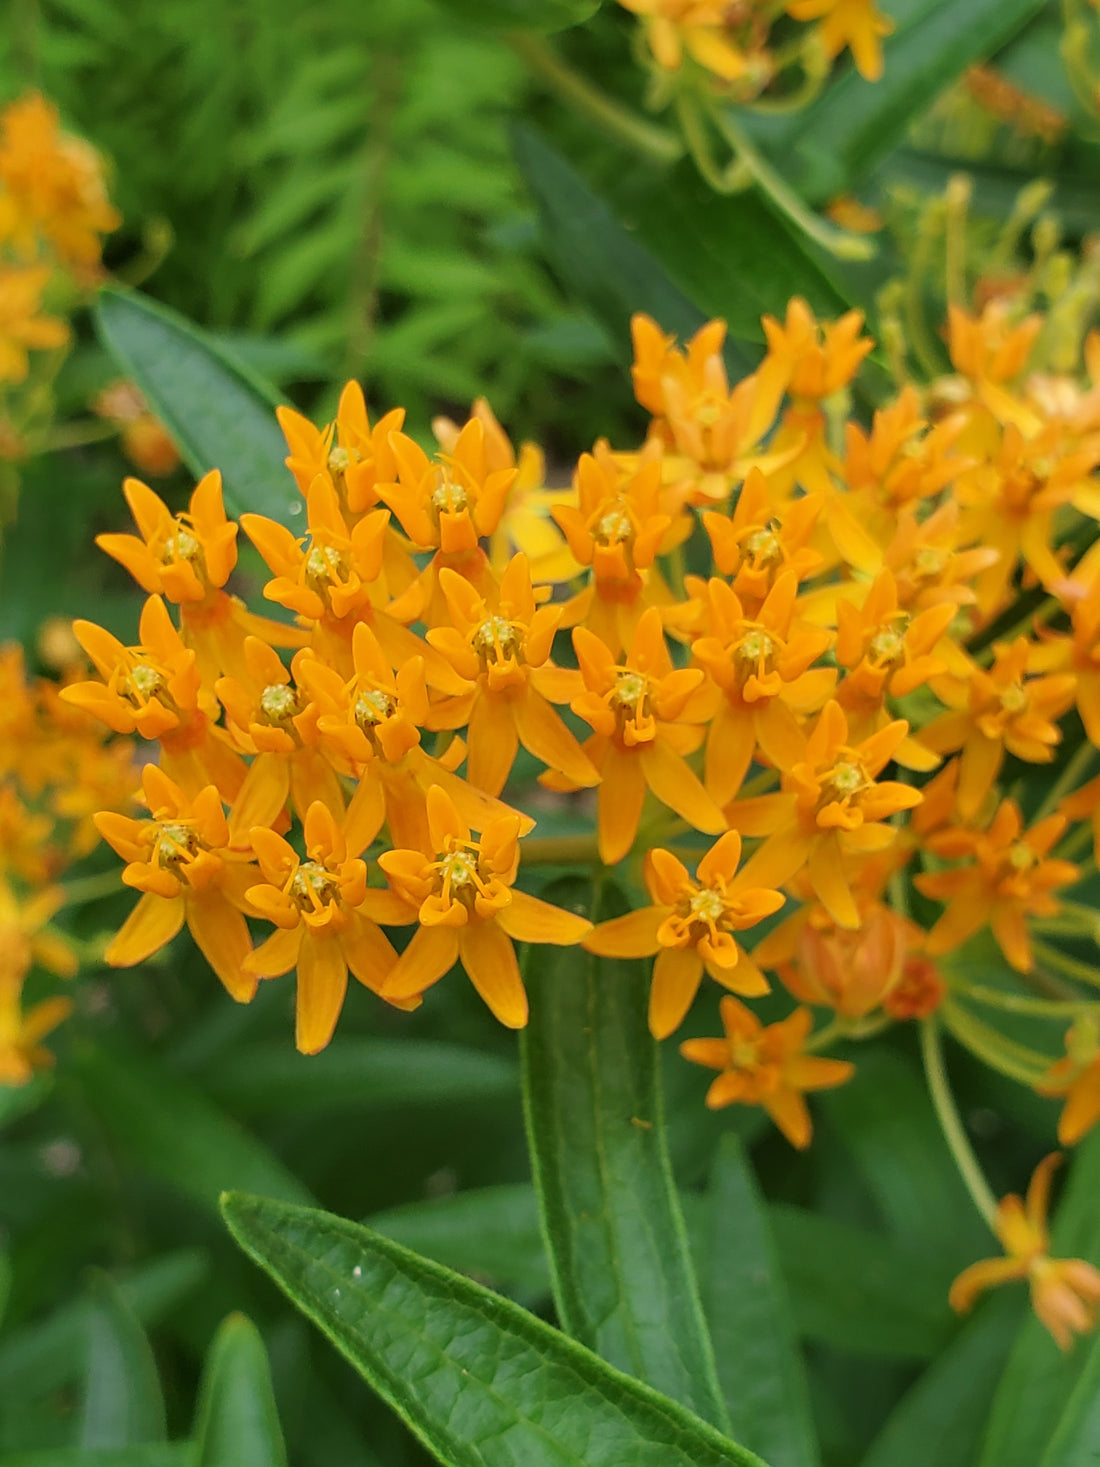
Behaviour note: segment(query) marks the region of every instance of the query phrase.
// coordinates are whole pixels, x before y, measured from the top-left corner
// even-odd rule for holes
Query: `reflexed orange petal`
[[[726,1040],[717,1038],[700,1038],[684,1041],[680,1046],[680,1054],[689,1061],[709,1068],[721,1070],[726,1068],[731,1062],[730,1045]]]
[[[810,1142],[812,1135],[812,1124],[807,1106],[800,1092],[789,1086],[780,1084],[775,1090],[763,1095],[760,1102],[787,1139],[798,1149],[804,1149]]]
[[[1058,1140],[1061,1145],[1073,1146],[1100,1120],[1100,1065],[1094,1063],[1089,1068],[1071,1088],[1058,1123]]]
[[[853,930],[860,927],[860,914],[844,871],[843,861],[836,840],[826,837],[815,844],[809,856],[807,873],[816,895],[839,926]]]
[[[304,931],[304,926],[300,923],[291,928],[277,930],[258,946],[246,960],[247,970],[260,978],[271,978],[281,976],[296,966]]]
[[[528,684],[513,704],[515,726],[524,747],[549,767],[583,788],[598,784],[600,776],[569,729],[540,692]]]
[[[444,976],[454,965],[458,958],[459,942],[457,930],[454,926],[436,925],[418,929],[392,969],[382,989],[382,996],[388,999],[406,999],[421,993]]]
[[[716,835],[727,828],[727,821],[720,808],[705,790],[684,760],[664,741],[659,738],[651,744],[642,748],[639,755],[646,781],[658,799],[698,830]]]
[[[650,1031],[657,1040],[664,1039],[674,1032],[682,1022],[697,992],[703,972],[703,961],[694,945],[683,948],[661,948],[655,960],[649,1001],[648,1018]]]
[[[525,1026],[528,1016],[528,1003],[520,975],[514,948],[508,935],[493,921],[475,922],[462,928],[459,935],[459,949],[460,959],[473,985],[497,1019],[508,1028],[517,1029]]]
[[[632,958],[651,956],[659,950],[657,931],[669,911],[669,907],[649,906],[598,924],[589,935],[582,940],[582,945],[589,951],[601,956]]]
[[[376,993],[380,993],[397,960],[397,956],[390,942],[375,923],[358,912],[353,912],[348,926],[338,937],[347,964],[358,981]],[[371,894],[382,897],[392,894],[379,892]]]
[[[511,902],[498,913],[496,921],[507,935],[522,941],[567,946],[583,941],[593,930],[592,925],[587,917],[572,913],[534,897],[521,890],[513,889]]]
[[[302,941],[297,967],[296,1046],[301,1053],[315,1054],[327,1045],[331,1038],[344,1001],[347,985],[347,966],[338,942],[328,937],[317,937],[307,934]]]
[[[628,854],[636,836],[646,792],[646,780],[637,754],[626,754],[611,743],[607,749],[602,769],[602,780],[597,793],[599,855],[605,865],[615,865]]]
[[[104,959],[112,966],[129,967],[141,962],[172,940],[180,930],[184,921],[184,900],[182,896],[171,898],[161,897],[147,892],[138,902],[124,924],[107,949]]]
[[[519,741],[510,701],[487,694],[476,700],[470,719],[468,733],[467,777],[472,785],[494,796],[499,795],[508,779],[518,750]]]
[[[986,1290],[1001,1283],[1026,1277],[1028,1261],[1011,1258],[997,1258],[977,1262],[966,1269],[955,1279],[950,1288],[948,1298],[950,1306],[959,1313],[968,1312],[979,1295]]]
[[[188,927],[197,945],[233,999],[245,1004],[254,997],[259,975],[245,970],[243,965],[252,952],[252,944],[244,917],[228,903],[220,892],[212,891],[187,898],[186,913]]]

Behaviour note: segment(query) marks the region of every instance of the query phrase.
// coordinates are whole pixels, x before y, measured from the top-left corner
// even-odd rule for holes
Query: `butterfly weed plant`
[[[1082,176],[1095,148],[1092,10],[812,0],[733,6],[696,0],[508,0],[306,18],[276,2],[220,10],[190,56],[178,6],[136,15],[146,52],[123,61],[123,27],[89,0],[21,8],[5,42],[114,155],[114,172],[41,91],[22,92],[0,114],[0,406],[5,597],[37,574],[55,612],[0,650],[0,1464],[263,1464],[873,1467],[1078,1467],[1097,1451],[1100,729],[1100,273]],[[138,119],[181,108],[180,169],[140,145]],[[123,477],[116,507],[72,508],[75,540],[47,530],[66,516],[70,484]],[[506,226],[537,210],[556,277]],[[596,366],[606,388],[572,410],[557,388]],[[539,120],[509,160],[504,119],[523,109]],[[180,69],[147,96],[148,74],[174,56]]]

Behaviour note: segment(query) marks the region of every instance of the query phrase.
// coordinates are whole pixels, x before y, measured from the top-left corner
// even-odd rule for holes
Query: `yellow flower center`
[[[629,539],[633,531],[633,524],[629,512],[620,502],[602,514],[594,527],[595,538],[606,544],[613,544],[625,539]]]
[[[334,446],[328,455],[327,466],[330,473],[336,478],[342,476],[351,464],[351,456],[348,450],[341,446]]]
[[[740,1038],[730,1041],[731,1066],[736,1069],[749,1069],[756,1066],[758,1055],[757,1043],[749,1039]]]
[[[200,557],[202,548],[200,540],[181,524],[177,523],[174,533],[166,539],[161,558],[166,562],[179,560],[192,561]]]
[[[322,865],[313,861],[305,861],[300,864],[290,883],[290,894],[301,909],[315,910],[336,898],[338,887],[337,878]]]
[[[1024,872],[1030,870],[1037,862],[1036,854],[1026,842],[1016,842],[1008,849],[1007,860],[1010,867],[1017,872]]]
[[[621,707],[636,714],[646,695],[648,688],[648,681],[643,675],[632,672],[619,672],[612,699]]]
[[[469,508],[470,498],[468,491],[463,485],[454,482],[446,470],[437,470],[438,482],[431,495],[431,505],[435,510],[452,514],[461,513]]]
[[[354,706],[354,714],[356,721],[361,728],[375,726],[393,715],[397,707],[396,699],[384,691],[376,689],[365,689],[359,693]]]
[[[521,660],[523,644],[523,630],[521,626],[499,616],[489,616],[478,626],[473,637],[473,647],[483,661],[493,653],[498,661]]]
[[[174,869],[189,863],[201,847],[197,833],[191,825],[181,822],[160,823],[156,834],[153,859],[158,866],[165,869]]]
[[[739,664],[739,670],[744,677],[754,673],[759,674],[772,670],[772,664],[780,646],[779,640],[761,626],[752,626],[754,628],[741,638],[734,648],[734,661]]]
[[[924,581],[936,579],[942,574],[946,564],[947,558],[946,554],[936,547],[930,546],[922,546],[914,555],[912,565],[914,576],[919,579]]]
[[[130,670],[128,679],[132,695],[140,702],[146,702],[165,686],[165,681],[162,672],[147,664],[139,662],[134,664]]]
[[[258,703],[262,712],[272,723],[282,722],[298,711],[298,702],[296,692],[287,685],[276,684],[265,687]]]
[[[890,622],[880,626],[870,640],[867,651],[869,659],[881,666],[897,662],[903,657],[905,649],[905,639],[909,623],[908,615],[901,613]]]
[[[782,559],[782,545],[774,526],[770,525],[755,530],[746,537],[743,544],[744,555],[758,566],[773,565]]]
[[[689,912],[692,917],[709,924],[716,923],[723,917],[726,911],[726,901],[721,893],[711,888],[704,888],[692,893],[689,904]]]
[[[999,700],[1002,708],[1006,713],[1013,715],[1021,713],[1028,706],[1029,698],[1021,683],[1017,682],[1012,684],[1001,692]]]
[[[305,566],[307,580],[313,583],[315,587],[343,579],[346,573],[346,561],[344,556],[333,547],[314,544],[306,557]]]

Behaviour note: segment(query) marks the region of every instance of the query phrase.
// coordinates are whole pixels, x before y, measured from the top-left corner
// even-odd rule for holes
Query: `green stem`
[[[715,158],[704,118],[691,95],[682,92],[677,96],[676,111],[693,161],[708,184],[718,193],[727,194],[739,192],[752,184],[751,175],[734,161],[723,166]]]
[[[921,1050],[925,1073],[932,1101],[943,1133],[961,1176],[977,1209],[993,1231],[998,1204],[987,1182],[965,1131],[947,1078],[938,1020],[932,1016],[921,1021],[920,1030]]]
[[[79,905],[127,890],[121,879],[121,871],[117,870],[88,876],[61,885],[61,890],[64,896],[64,906]]]
[[[942,1009],[942,1022],[956,1040],[990,1068],[1010,1079],[1031,1089],[1053,1060],[1016,1044],[957,1005],[947,1004]]]
[[[877,251],[874,242],[835,228],[811,211],[793,189],[767,161],[727,110],[717,110],[713,115],[720,130],[733,150],[739,163],[774,204],[818,244],[836,258],[855,261],[864,261],[873,258]]]
[[[1100,967],[1083,962],[1040,940],[1033,939],[1034,956],[1042,963],[1056,973],[1094,987],[1100,987]]]
[[[1034,817],[1034,822],[1038,822],[1055,809],[1064,796],[1085,781],[1089,767],[1097,751],[1086,737],[1066,764],[1056,780],[1050,788]]]
[[[49,432],[41,446],[41,452],[47,453],[107,440],[118,435],[118,428],[116,424],[102,419],[86,419],[60,425]]]
[[[1097,1003],[1085,1001],[1044,999],[1025,994],[1016,994],[978,984],[956,981],[952,980],[952,989],[983,1005],[1006,1012],[1040,1017],[1059,1018],[1071,1017],[1097,1008]]]
[[[515,33],[508,37],[509,43],[531,71],[564,101],[589,117],[610,135],[659,165],[670,165],[683,156],[684,146],[674,135],[644,120],[614,100],[568,66],[543,39],[524,33]]]

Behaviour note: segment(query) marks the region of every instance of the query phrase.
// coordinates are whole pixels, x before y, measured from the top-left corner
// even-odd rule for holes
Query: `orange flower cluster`
[[[40,1044],[41,1039],[68,1015],[72,1005],[67,997],[57,995],[26,1005],[25,982],[35,966],[62,978],[70,978],[79,967],[75,951],[50,924],[66,897],[57,881],[67,867],[93,850],[99,838],[92,817],[105,805],[115,807],[127,804],[135,781],[134,749],[129,741],[106,736],[99,723],[61,702],[59,685],[46,677],[28,682],[19,645],[0,647],[0,1084],[24,1084],[36,1070],[52,1063],[52,1056]]]
[[[883,73],[882,39],[892,33],[893,23],[869,0],[786,0],[774,5],[730,4],[728,0],[619,0],[620,4],[640,18],[647,46],[657,67],[665,73],[679,73],[687,61],[700,69],[714,86],[736,101],[751,101],[767,88],[781,67],[771,45],[775,22],[787,17],[808,26],[803,45],[818,49],[829,63],[847,49],[864,79],[876,82]]]
[[[71,294],[73,284],[82,289],[95,285],[100,275],[101,235],[118,228],[120,217],[108,200],[101,159],[86,141],[61,131],[56,108],[39,94],[32,92],[0,109],[0,386],[25,382],[30,369],[30,352],[58,349],[69,343],[69,326],[60,316],[48,314],[43,302],[51,293],[62,300]],[[6,436],[20,443],[18,426],[5,423]]]
[[[400,408],[372,422],[358,386],[344,388],[335,422],[321,430],[289,408],[279,412],[304,510],[304,532],[252,513],[239,522],[271,572],[263,596],[285,615],[263,619],[228,592],[239,527],[225,517],[218,474],[208,474],[179,515],[136,479],[125,485],[137,532],[99,537],[148,594],[135,647],[86,622],[74,629],[99,675],[62,695],[116,730],[159,742],[159,763],[144,772],[145,819],[100,815],[99,830],[128,863],[123,879],[143,895],[107,954],[118,965],[139,962],[187,925],[232,996],[246,1002],[261,978],[297,971],[299,1048],[314,1053],[330,1040],[351,974],[385,1001],[408,1009],[457,963],[501,1022],[518,1028],[528,1013],[512,941],[582,944],[597,954],[654,958],[649,1027],[661,1039],[678,1030],[706,973],[725,989],[722,1038],[686,1041],[684,1056],[718,1071],[707,1102],[762,1104],[795,1146],[811,1139],[803,1092],[844,1082],[852,1066],[817,1054],[832,1038],[959,1010],[968,976],[953,954],[987,925],[1024,987],[1053,962],[1058,983],[1082,963],[1046,940],[1077,920],[1063,892],[1081,877],[1079,837],[1100,826],[1100,779],[1087,780],[1100,729],[1100,509],[1100,385],[1037,370],[1038,320],[1012,320],[999,302],[974,315],[953,308],[947,334],[954,374],[886,402],[867,424],[845,420],[849,389],[871,345],[857,312],[824,324],[796,299],[783,320],[764,319],[767,348],[757,372],[731,385],[723,362],[724,324],[711,321],[683,349],[644,316],[634,319],[635,394],[652,419],[642,446],[620,451],[601,441],[579,459],[570,489],[545,490],[537,450],[516,453],[484,402],[463,425],[440,423],[434,454],[405,434]],[[544,904],[515,884],[521,856],[555,859],[514,797],[519,749],[542,767],[540,797],[596,827],[569,850],[597,866],[639,860],[649,902],[600,925]],[[1061,1137],[1068,1145],[1100,1116],[1100,1041],[1085,998],[1066,1053],[1034,1082],[1068,1099]],[[1062,757],[1063,739],[1078,747],[1043,804],[1005,782]],[[802,1007],[769,1025],[741,1001],[768,993],[770,971]],[[812,1007],[834,1011],[827,1028],[812,1033]]]

